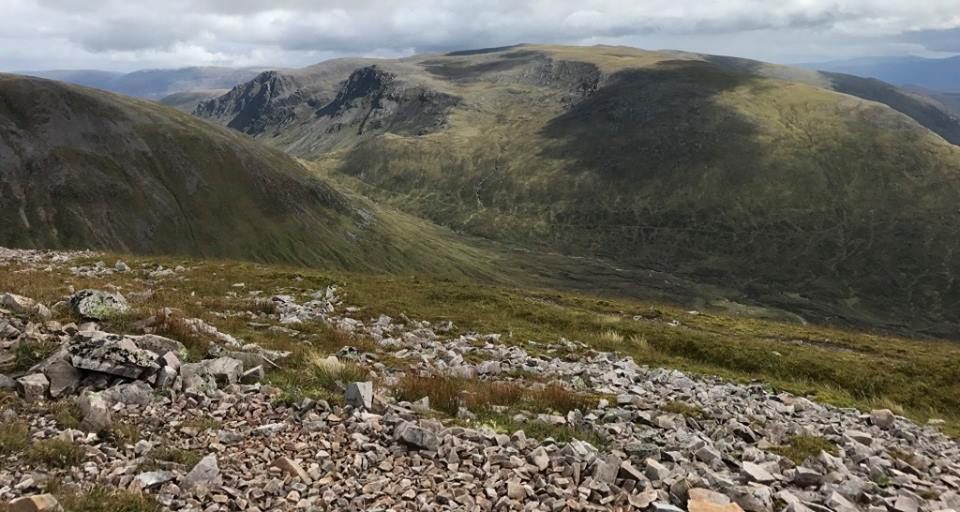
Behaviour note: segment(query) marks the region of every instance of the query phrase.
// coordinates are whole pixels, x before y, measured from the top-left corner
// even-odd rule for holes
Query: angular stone
[[[896,418],[893,412],[888,409],[871,410],[870,417],[871,424],[882,429],[888,429],[894,426]]]
[[[667,479],[670,474],[670,470],[659,462],[649,457],[645,462],[646,467],[645,472],[646,477],[652,481],[662,481]]]
[[[743,473],[749,481],[757,482],[763,484],[767,484],[776,481],[776,478],[765,469],[759,465],[749,462],[743,462],[742,467]]]
[[[98,433],[109,431],[112,426],[112,417],[111,412],[106,400],[101,393],[87,391],[81,395],[77,402],[83,417],[79,427],[85,432]]]
[[[859,508],[854,504],[837,492],[832,492],[826,501],[826,505],[836,512],[859,512]]]
[[[45,375],[38,373],[25,376],[17,379],[18,386],[26,402],[38,402],[46,399],[51,384]]]
[[[72,343],[67,346],[67,351],[71,356],[71,363],[77,369],[94,371],[134,379],[138,379],[156,372],[160,367],[156,361],[157,357],[154,353],[138,348],[130,338],[114,334],[108,334],[96,331],[85,331],[78,334]]]
[[[118,385],[103,392],[104,398],[111,403],[121,403],[127,405],[138,405],[143,406],[148,405],[152,402],[154,397],[152,388],[147,384],[141,381],[137,381],[132,383]]]
[[[373,394],[373,383],[369,382],[356,382],[350,383],[347,387],[344,397],[345,402],[355,408],[362,408],[368,410],[372,408]]]
[[[526,497],[526,491],[523,486],[520,480],[515,478],[508,481],[507,484],[507,497],[512,500],[523,501]]]
[[[697,450],[695,456],[700,460],[708,464],[712,464],[720,461],[722,457],[719,451],[714,448],[710,446],[704,446]]]
[[[121,294],[87,289],[89,290],[82,290],[73,295],[70,300],[70,306],[77,315],[86,320],[104,320],[116,317],[124,314],[129,310],[129,306],[125,298]]]
[[[175,479],[175,473],[168,471],[152,471],[139,474],[135,479],[140,488],[144,490],[154,488],[171,481]]]
[[[918,512],[920,504],[915,498],[905,495],[899,495],[896,500],[893,507],[896,512]]]
[[[221,358],[205,360],[198,363],[186,363],[181,366],[180,372],[184,385],[184,389],[202,389],[209,381],[221,387],[238,383],[243,373],[243,362],[226,356]]]
[[[819,486],[823,480],[823,475],[815,470],[802,466],[801,466],[796,468],[792,483],[799,487],[810,487]]]
[[[4,510],[9,510],[9,512],[59,512],[63,510],[57,499],[51,494],[42,494],[32,496],[19,498],[10,502]]]
[[[615,455],[611,454],[606,457],[597,461],[594,469],[593,478],[596,480],[609,484],[613,484],[615,482],[620,470],[621,462],[620,458]]]
[[[55,359],[46,366],[44,372],[50,383],[50,394],[52,398],[58,398],[62,396],[75,393],[79,386],[82,379],[82,373],[74,367],[71,363],[64,359]]]
[[[414,447],[430,451],[436,451],[439,446],[439,440],[436,434],[423,428],[418,426],[411,422],[404,422],[396,427],[395,432],[395,438],[401,440],[405,443]]]
[[[637,494],[632,494],[628,495],[628,501],[630,505],[636,509],[641,510],[645,509],[658,499],[658,493],[654,490],[648,490]]]
[[[309,485],[312,481],[312,480],[305,470],[296,462],[288,457],[281,457],[273,461],[272,466],[280,469],[292,476],[299,478],[302,483]]]
[[[857,430],[848,430],[844,432],[845,437],[847,437],[864,445],[869,446],[873,443],[873,437],[868,433]]]
[[[546,471],[550,464],[550,458],[543,446],[539,446],[530,453],[528,457],[529,461],[538,468],[540,472]]]
[[[218,464],[217,456],[214,454],[209,454],[199,461],[183,479],[181,485],[185,489],[189,491],[195,491],[201,488],[211,490],[222,485],[222,481]]]

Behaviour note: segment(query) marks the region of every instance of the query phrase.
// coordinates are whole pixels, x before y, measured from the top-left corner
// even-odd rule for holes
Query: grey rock
[[[10,293],[0,294],[0,307],[7,309],[15,314],[30,314],[37,303],[33,299],[26,297]]]
[[[819,486],[823,480],[823,475],[819,472],[801,465],[800,467],[796,468],[795,474],[792,481],[793,484],[799,487],[810,487]]]
[[[870,420],[872,424],[882,429],[888,429],[894,426],[896,418],[893,412],[888,409],[871,410],[870,416]]]
[[[543,472],[550,466],[550,458],[545,449],[541,446],[533,450],[528,457],[530,462],[537,467],[539,471]]]
[[[904,495],[899,495],[894,503],[893,507],[896,512],[918,512],[920,505],[917,499],[910,496]]]
[[[835,512],[859,512],[858,507],[838,492],[832,492],[824,503]]]
[[[776,478],[764,468],[751,462],[742,462],[742,471],[749,481],[765,484],[775,482]]]
[[[181,485],[185,490],[192,491],[196,491],[202,488],[204,489],[211,490],[222,485],[222,480],[218,464],[218,460],[216,454],[209,454],[199,461],[183,479]]]
[[[196,363],[186,363],[181,366],[180,373],[184,383],[184,389],[202,390],[208,385],[223,387],[229,385],[238,383],[243,373],[243,362],[226,356],[221,358],[206,360]]]
[[[439,446],[439,440],[436,434],[417,425],[411,422],[403,422],[395,428],[395,437],[400,440],[409,445],[421,449],[431,451],[436,451]]]
[[[61,358],[51,361],[45,368],[44,373],[49,381],[50,385],[50,394],[52,398],[57,398],[76,392],[82,379],[82,373],[66,360]]]
[[[87,289],[89,290],[82,290],[73,295],[70,300],[70,305],[74,312],[83,319],[92,320],[103,320],[123,315],[129,310],[129,306],[125,298],[121,294]]]
[[[77,402],[83,417],[80,425],[80,429],[87,432],[98,433],[109,431],[112,426],[112,415],[107,402],[101,393],[87,391],[80,396]]]
[[[23,397],[26,402],[36,402],[46,400],[50,386],[50,382],[45,375],[38,373],[25,376],[17,379],[18,386]]]
[[[347,387],[344,397],[346,403],[356,408],[371,409],[373,398],[373,383],[369,382],[356,382],[350,383]]]
[[[152,471],[139,474],[135,479],[140,488],[145,490],[155,488],[174,480],[175,474],[169,471]]]
[[[152,402],[154,397],[152,388],[147,384],[137,380],[136,382],[118,385],[103,392],[104,398],[111,403],[121,403],[127,405],[136,405],[143,406],[148,405]]]
[[[621,462],[620,458],[615,455],[611,454],[606,457],[597,461],[594,470],[593,477],[594,479],[605,483],[612,484],[615,482],[620,470]]]
[[[646,467],[645,474],[647,478],[653,481],[662,481],[667,479],[670,474],[670,470],[659,462],[649,457],[645,462]]]

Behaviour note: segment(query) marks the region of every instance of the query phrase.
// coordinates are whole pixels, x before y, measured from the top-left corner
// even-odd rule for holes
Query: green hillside
[[[958,133],[955,121],[914,97],[882,84],[747,61],[673,52],[646,52],[625,47],[520,47],[377,62],[351,74],[342,61],[315,87],[301,74],[274,109],[269,101],[259,107],[284,121],[262,123],[263,117],[232,124],[298,156],[318,160],[327,173],[377,199],[463,232],[527,247],[611,258],[620,264],[682,273],[698,280],[734,287],[770,303],[814,301],[831,304],[836,316],[871,321],[893,319],[923,330],[929,323],[956,322],[960,294],[953,277],[960,271],[957,203],[960,198],[960,150],[943,139]],[[206,105],[221,112],[220,122],[233,122],[228,96]],[[335,77],[342,78],[339,91],[329,88]]]

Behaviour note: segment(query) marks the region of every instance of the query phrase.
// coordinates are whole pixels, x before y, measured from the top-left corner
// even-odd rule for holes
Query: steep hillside
[[[383,215],[370,203],[346,197],[314,176],[292,158],[238,134],[159,105],[51,81],[0,74],[0,217],[0,246],[52,248],[97,248],[150,253],[168,253],[316,264],[335,267],[378,270],[423,269],[476,272],[483,254],[444,239],[434,228]]]
[[[198,107],[196,113],[258,137],[300,157],[316,159],[329,174],[399,208],[474,235],[576,255],[609,257],[623,265],[653,267],[748,291],[752,296],[776,303],[811,299],[832,303],[836,315],[873,321],[896,318],[923,329],[926,321],[958,320],[960,238],[953,227],[960,221],[960,150],[946,141],[960,138],[957,122],[930,103],[877,82],[734,59],[675,52],[647,52],[628,48],[524,46],[377,62],[335,61],[290,74],[272,72]]]

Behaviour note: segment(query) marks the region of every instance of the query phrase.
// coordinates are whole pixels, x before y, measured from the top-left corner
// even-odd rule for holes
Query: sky
[[[817,62],[866,56],[915,55],[937,57],[960,53],[960,0],[461,0],[148,0],[0,0],[0,70],[95,69],[115,71],[200,65],[300,67],[338,56],[374,56],[387,57],[524,43],[591,44],[619,44],[648,49],[674,49],[745,57],[781,63]]]

